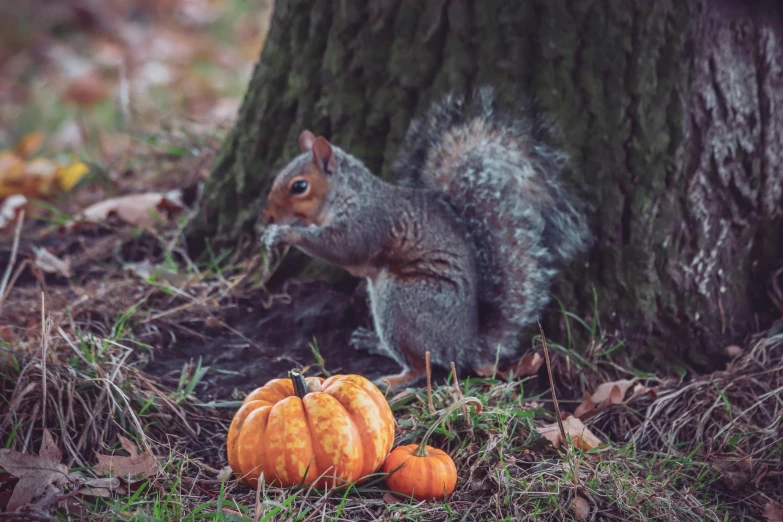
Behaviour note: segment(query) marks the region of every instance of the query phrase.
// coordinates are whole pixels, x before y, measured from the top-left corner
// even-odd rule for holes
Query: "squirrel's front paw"
[[[267,251],[274,251],[288,243],[291,229],[291,227],[287,225],[270,224],[266,229],[261,239]]]

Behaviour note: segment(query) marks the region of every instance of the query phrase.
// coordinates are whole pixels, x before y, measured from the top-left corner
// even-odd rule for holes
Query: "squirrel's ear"
[[[300,135],[299,140],[300,152],[304,153],[312,150],[316,138],[314,134],[308,130],[304,130]]]
[[[317,167],[323,172],[330,175],[335,173],[336,169],[336,161],[331,144],[324,137],[318,137],[314,142],[312,146],[313,154],[313,160]]]

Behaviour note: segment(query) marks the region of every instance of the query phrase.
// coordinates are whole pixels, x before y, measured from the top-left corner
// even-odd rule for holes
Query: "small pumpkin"
[[[447,418],[454,411],[465,404],[475,403],[477,412],[481,412],[481,402],[475,398],[467,397],[456,402],[446,409],[441,417],[435,421],[423,437],[421,443],[399,446],[392,450],[383,465],[383,472],[388,474],[385,480],[389,489],[406,497],[422,500],[442,499],[451,494],[455,488],[457,479],[456,465],[448,454],[442,450],[426,445],[427,441],[439,424]]]
[[[288,379],[274,379],[249,394],[232,420],[227,439],[228,464],[241,481],[255,488],[262,473],[266,484],[286,487],[315,484],[318,488],[345,485],[377,471],[388,454],[394,440],[394,420],[390,407],[378,388],[370,381],[360,375],[336,375],[326,379],[310,377],[306,379],[296,370],[291,370]]]

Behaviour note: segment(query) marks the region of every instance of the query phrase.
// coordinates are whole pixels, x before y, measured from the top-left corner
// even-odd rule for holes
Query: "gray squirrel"
[[[412,122],[392,168],[401,182],[392,185],[373,175],[361,161],[324,139],[304,130],[299,139],[301,153],[277,174],[268,197],[263,219],[268,225],[261,240],[271,253],[287,245],[342,268],[354,276],[366,278],[374,331],[360,328],[351,337],[353,347],[387,355],[402,365],[402,373],[376,380],[393,388],[413,384],[425,374],[425,352],[430,351],[433,364],[447,369],[453,361],[460,373],[471,370],[486,377],[497,362],[520,354],[522,331],[533,323],[549,301],[551,281],[563,264],[587,250],[591,237],[580,202],[567,192],[560,178],[567,158],[537,137],[549,127],[529,119],[522,109],[499,111],[492,88],[481,88],[468,95],[448,94]]]

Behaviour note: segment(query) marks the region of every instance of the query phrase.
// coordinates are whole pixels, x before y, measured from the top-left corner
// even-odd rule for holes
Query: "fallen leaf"
[[[387,492],[383,494],[383,499],[386,504],[394,504],[398,503],[402,500],[401,499],[393,494],[388,492]]]
[[[479,368],[474,368],[474,372],[481,377],[492,377],[494,375],[506,381],[512,373],[514,377],[530,376],[536,374],[544,361],[543,357],[538,353],[527,353],[516,363],[509,364],[506,369],[501,370],[494,365],[489,365]]]
[[[580,496],[576,496],[572,504],[572,508],[574,512],[574,515],[577,520],[585,520],[589,517],[590,513],[590,506],[587,500]]]
[[[36,266],[45,272],[58,274],[67,277],[71,277],[71,270],[70,259],[63,260],[51,253],[45,248],[41,248],[33,247],[36,256],[34,262]]]
[[[585,397],[582,403],[575,410],[573,415],[578,418],[584,418],[587,414],[592,412],[596,409],[596,405],[591,395],[587,392],[585,392]]]
[[[636,382],[632,380],[620,380],[614,382],[604,383],[598,386],[592,396],[593,401],[599,403],[609,398],[611,399],[613,404],[617,404],[621,403],[628,389]]]
[[[77,494],[85,496],[97,497],[106,498],[111,497],[111,491],[109,488],[95,487],[80,487],[76,492]]]
[[[0,153],[0,197],[18,194],[37,197],[43,195],[48,195],[52,190],[59,164],[44,158],[36,158],[26,164],[21,157],[9,152]]]
[[[741,347],[734,345],[730,345],[725,348],[725,352],[727,356],[732,358],[732,359],[736,358],[740,356],[744,353],[744,351]]]
[[[544,360],[542,356],[538,353],[527,353],[518,363],[505,372],[499,372],[504,380],[508,378],[512,371],[515,377],[528,376],[535,375],[543,364]]]
[[[221,482],[229,479],[233,472],[233,470],[230,466],[226,466],[220,470],[216,477],[216,480],[221,481]]]
[[[139,262],[129,262],[123,264],[123,270],[130,273],[135,275],[141,279],[145,281],[149,279],[153,272],[155,267],[152,263],[147,260]]]
[[[24,180],[25,163],[23,159],[14,153],[9,151],[0,152],[0,198],[9,196],[21,193],[25,189]]]
[[[121,487],[119,478],[98,478],[85,481],[76,493],[84,496],[99,497],[106,498],[111,497],[111,491],[116,491],[121,494],[124,493],[125,489]]]
[[[18,194],[9,196],[5,199],[0,207],[0,231],[5,229],[15,222],[21,210],[27,203],[27,198],[23,195]]]
[[[110,477],[106,478],[98,478],[90,479],[84,482],[83,486],[104,488],[111,489],[117,489],[120,487],[121,483],[119,479],[115,477]]]
[[[13,512],[23,507],[34,505],[42,506],[61,493],[63,486],[69,482],[68,469],[61,462],[62,455],[48,430],[44,429],[39,455],[25,454],[9,449],[0,449],[0,466],[6,471],[19,479],[7,506],[7,511]]]
[[[773,500],[769,500],[765,506],[763,513],[764,518],[768,522],[783,522],[783,505],[779,502]]]
[[[114,455],[110,456],[97,454],[98,462],[93,468],[94,470],[105,473],[112,477],[121,477],[132,476],[141,479],[154,475],[157,471],[157,461],[153,455],[147,454],[139,454],[136,448],[131,441],[124,437],[120,436],[120,441],[122,446],[131,456],[120,456]]]
[[[40,132],[32,132],[22,137],[15,147],[14,150],[15,154],[22,158],[26,158],[34,154],[41,146],[44,140],[44,135]]]
[[[563,421],[563,425],[566,435],[570,437],[576,446],[581,449],[586,450],[592,449],[603,444],[579,419],[570,415]],[[559,427],[557,423],[546,425],[537,428],[538,433],[550,441],[555,448],[559,448],[563,441]]]
[[[69,191],[91,170],[88,166],[81,162],[77,161],[67,166],[60,166],[57,170],[55,176],[57,182],[60,188],[65,191]]]
[[[626,404],[635,398],[644,395],[648,395],[653,399],[657,396],[654,390],[640,384],[633,380],[621,380],[613,382],[605,383],[598,386],[592,395],[586,392],[584,401],[575,409],[574,416],[583,420],[586,420],[606,409],[614,405],[622,404]],[[625,398],[630,388],[632,391],[630,397]]]
[[[115,215],[129,224],[143,228],[151,227],[160,216],[159,210],[164,209],[175,212],[184,209],[181,200],[181,191],[175,190],[165,194],[161,193],[133,194],[109,199],[92,205],[79,214],[74,221],[69,222],[66,228],[72,228],[77,221],[85,221],[99,223],[107,220],[110,216]]]
[[[41,445],[39,452],[39,456],[51,459],[53,461],[59,463],[62,459],[62,453],[48,430],[44,429]]]

